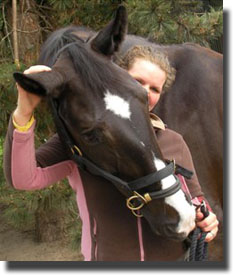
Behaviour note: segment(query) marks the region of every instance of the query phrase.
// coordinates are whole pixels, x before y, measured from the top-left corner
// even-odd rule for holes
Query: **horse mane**
[[[40,55],[38,61],[39,64],[41,64],[52,67],[56,61],[58,51],[62,49],[64,46],[68,44],[79,40],[84,42],[84,39],[81,38],[76,35],[75,36],[75,32],[82,31],[86,31],[86,28],[79,27],[75,26],[70,26],[68,27],[59,29],[52,33],[47,39],[43,45],[40,51]]]
[[[75,70],[79,75],[85,86],[93,90],[93,92],[99,93],[104,92],[107,88],[113,90],[113,87],[116,87],[117,75],[114,69],[115,65],[110,68],[109,64],[111,61],[106,58],[101,58],[96,54],[92,54],[87,48],[85,43],[89,38],[85,40],[79,37],[75,34],[76,30],[81,31],[80,27],[73,26],[71,27],[63,28],[53,33],[47,40],[42,47],[40,56],[39,63],[52,67],[60,55],[67,55],[72,62]],[[120,81],[118,81],[118,82],[120,86]]]
[[[115,86],[116,80],[117,79],[115,70],[109,66],[110,60],[104,59],[92,54],[84,47],[83,43],[75,42],[77,43],[72,43],[64,47],[64,53],[67,53],[73,64],[75,70],[83,81],[84,86],[88,87],[94,92],[100,93],[105,91],[107,88],[112,90]]]

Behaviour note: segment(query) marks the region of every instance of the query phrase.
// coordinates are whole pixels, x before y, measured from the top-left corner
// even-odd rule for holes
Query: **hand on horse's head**
[[[17,123],[18,124],[22,126],[26,124],[30,119],[36,106],[40,103],[41,99],[42,98],[37,95],[29,93],[24,89],[17,83],[16,84],[18,92],[18,96],[17,107],[13,114],[14,118],[14,119]],[[51,68],[43,65],[34,65],[36,66],[32,66],[23,72],[25,73],[23,74],[32,74],[47,71],[51,71]]]

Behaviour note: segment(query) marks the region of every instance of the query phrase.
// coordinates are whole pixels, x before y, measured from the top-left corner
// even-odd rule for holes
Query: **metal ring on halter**
[[[132,211],[140,210],[142,207],[150,201],[152,200],[149,194],[147,193],[143,196],[138,193],[135,191],[134,190],[134,195],[127,199],[127,200],[126,204],[128,208]],[[131,201],[135,199],[138,199],[140,201],[142,200],[138,206],[134,206],[134,205]]]
[[[75,149],[77,153],[81,156],[82,156],[82,152],[81,151],[78,147],[79,146],[73,145],[73,147],[71,149],[73,156],[75,152]]]
[[[145,202],[144,198],[139,194],[135,191],[134,190],[134,195],[127,199],[126,204],[129,209],[133,211],[139,210],[144,206]],[[131,201],[135,199],[140,199],[140,197],[143,201],[142,203],[141,201],[139,205],[135,207],[133,203]]]
[[[143,215],[136,211],[132,210],[131,209],[132,212],[135,216],[141,218],[139,217],[143,217]]]

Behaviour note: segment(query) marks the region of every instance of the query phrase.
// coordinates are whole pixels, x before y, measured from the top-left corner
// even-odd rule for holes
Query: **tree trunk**
[[[35,229],[36,241],[39,242],[51,242],[57,240],[63,240],[67,235],[67,231],[65,213],[64,211],[53,208],[45,210],[45,206],[40,203],[42,202],[39,202],[39,204],[38,208],[35,213]]]
[[[14,62],[19,70],[20,67],[19,60],[18,37],[17,36],[17,0],[12,0],[12,23],[13,41],[14,58]]]
[[[28,66],[37,61],[39,54],[40,45],[42,44],[42,29],[40,26],[40,22],[39,13],[37,9],[35,0],[22,0],[18,1],[18,6],[17,4],[17,0],[12,0],[12,7],[7,7],[7,20],[9,24],[13,34],[12,39],[14,47],[14,58],[16,65],[20,57],[20,62]],[[10,21],[12,24],[11,26]]]

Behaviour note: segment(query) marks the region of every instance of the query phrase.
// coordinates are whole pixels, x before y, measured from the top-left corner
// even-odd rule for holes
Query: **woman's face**
[[[135,61],[132,66],[128,71],[129,74],[143,86],[146,90],[148,94],[149,106],[149,110],[151,111],[155,106],[159,100],[162,92],[163,86],[166,80],[166,73],[157,65],[147,60],[140,58],[136,58]]]

